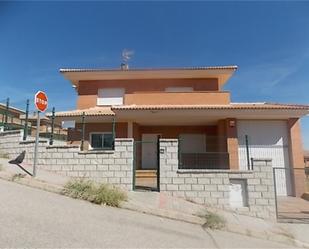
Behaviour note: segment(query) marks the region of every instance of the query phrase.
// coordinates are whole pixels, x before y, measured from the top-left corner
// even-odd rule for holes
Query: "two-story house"
[[[76,125],[68,134],[68,142],[73,143],[79,143],[83,140],[84,149],[108,149],[112,148],[114,137],[121,138],[133,138],[136,144],[136,168],[142,170],[158,170],[158,157],[160,153],[156,142],[158,138],[179,138],[179,167],[183,169],[221,169],[246,170],[251,168],[251,158],[268,158],[272,160],[272,166],[284,169],[276,177],[278,195],[290,195],[298,192],[297,182],[291,175],[291,169],[303,167],[303,152],[299,119],[309,113],[309,106],[271,103],[232,103],[230,99],[230,92],[223,90],[224,86],[236,70],[238,66],[218,66],[214,67],[144,69],[117,69],[113,70],[97,69],[61,69],[60,71],[71,83],[77,93],[77,110],[56,113],[57,119],[63,121],[74,120]]]

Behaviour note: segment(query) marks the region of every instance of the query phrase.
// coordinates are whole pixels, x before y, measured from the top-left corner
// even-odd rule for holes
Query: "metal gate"
[[[291,168],[273,167],[273,174],[275,190],[276,211],[277,219],[282,222],[288,222],[309,223],[309,168]],[[277,181],[283,177],[291,179],[293,196],[284,196],[280,195],[280,182]]]
[[[133,190],[139,190],[160,191],[160,161],[159,154],[160,156],[159,145],[159,136],[157,136],[154,141],[146,140],[138,141],[134,141],[134,149],[133,172]]]

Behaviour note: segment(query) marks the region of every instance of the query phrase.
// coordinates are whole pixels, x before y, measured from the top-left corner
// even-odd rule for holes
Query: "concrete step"
[[[157,171],[155,170],[136,170],[136,178],[155,178],[157,175]]]

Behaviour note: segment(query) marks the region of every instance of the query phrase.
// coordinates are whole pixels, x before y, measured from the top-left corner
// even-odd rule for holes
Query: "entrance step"
[[[136,170],[136,178],[156,178],[157,174],[157,171],[155,170]]]

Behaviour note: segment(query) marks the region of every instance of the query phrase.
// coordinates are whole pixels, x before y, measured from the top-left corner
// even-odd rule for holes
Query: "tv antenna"
[[[131,59],[134,54],[134,51],[132,50],[124,49],[122,52],[122,59],[121,68],[124,69],[129,69],[128,61]]]

